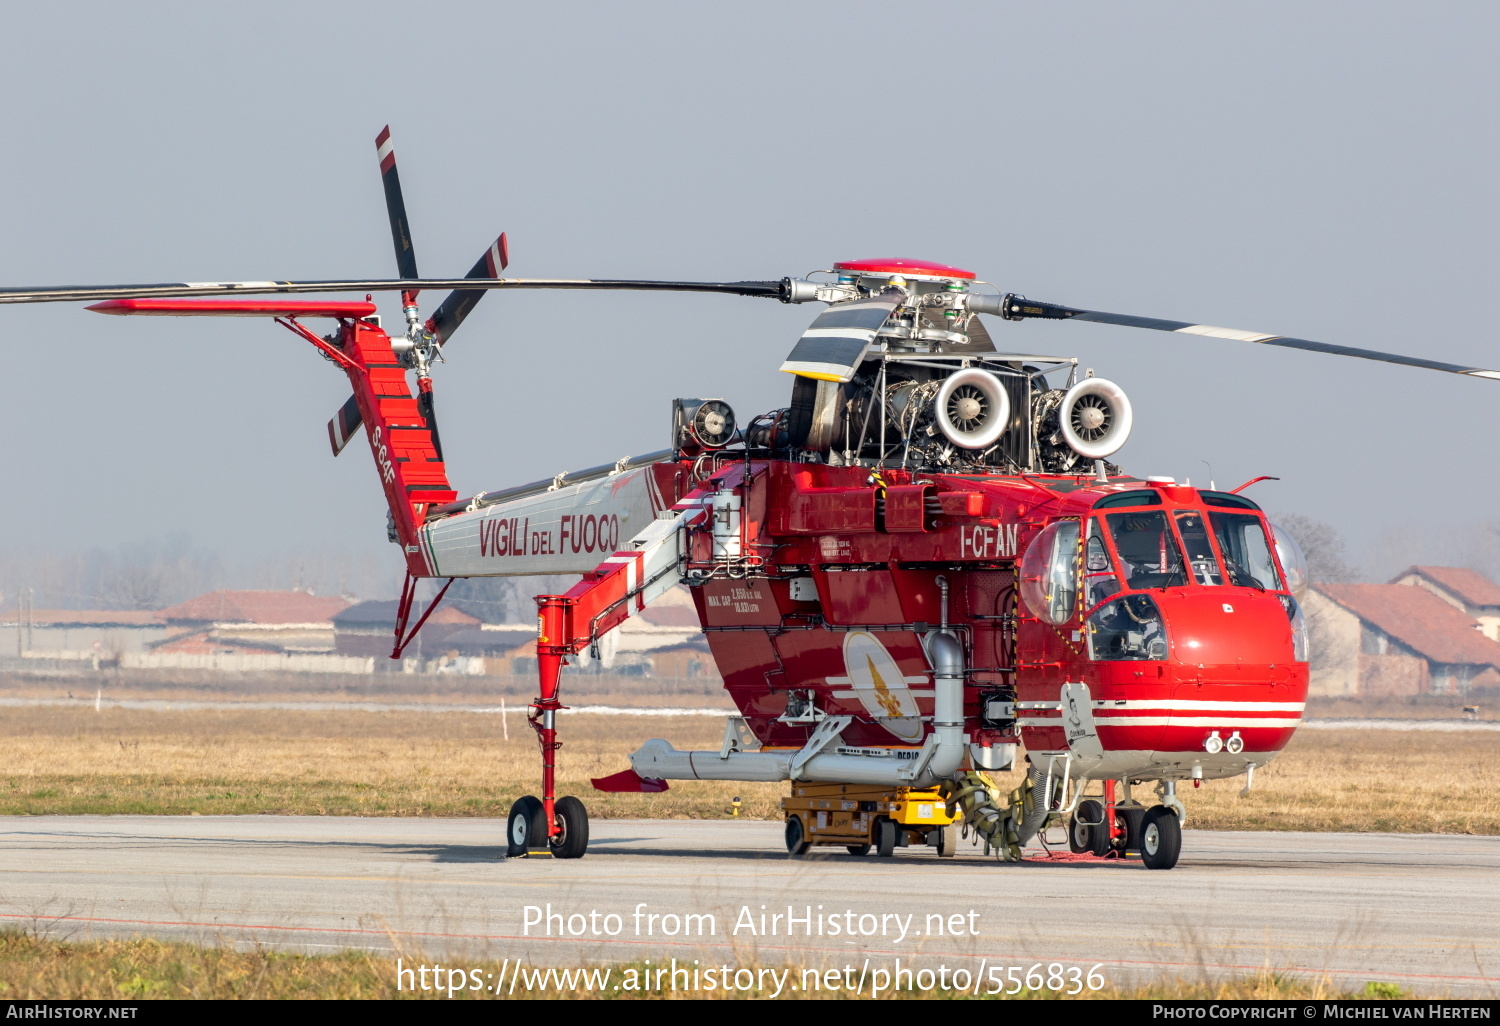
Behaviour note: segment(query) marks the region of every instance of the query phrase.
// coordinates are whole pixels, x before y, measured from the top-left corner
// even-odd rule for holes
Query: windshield
[[[1195,583],[1202,585],[1223,585],[1222,573],[1212,547],[1202,513],[1195,511],[1178,511],[1176,515],[1177,525],[1187,552]]]
[[[1215,510],[1209,516],[1233,584],[1276,590],[1283,589],[1260,518],[1252,514],[1223,512]]]
[[[1180,551],[1169,527],[1165,513],[1157,510],[1108,514],[1106,519],[1125,573],[1127,586],[1134,589],[1162,588],[1187,584]]]

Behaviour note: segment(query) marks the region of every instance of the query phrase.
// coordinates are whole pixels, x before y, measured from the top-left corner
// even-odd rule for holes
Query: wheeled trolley
[[[798,784],[782,803],[786,825],[785,841],[789,854],[795,857],[806,853],[815,845],[844,847],[853,855],[890,857],[897,847],[923,845],[933,848],[939,857],[951,857],[957,850],[959,813],[950,816],[941,795],[936,790],[903,788],[889,789],[852,784]]]

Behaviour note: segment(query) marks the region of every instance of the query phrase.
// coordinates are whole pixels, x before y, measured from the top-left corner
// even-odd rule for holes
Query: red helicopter
[[[599,790],[664,791],[672,779],[787,781],[786,848],[796,856],[819,844],[883,856],[918,843],[951,857],[961,832],[1008,861],[1050,824],[1065,822],[1072,850],[1139,855],[1149,869],[1176,865],[1185,815],[1177,782],[1253,774],[1285,746],[1302,718],[1309,677],[1300,596],[1307,577],[1296,543],[1242,493],[1130,475],[1108,461],[1130,435],[1132,405],[1114,382],[1079,373],[1076,359],[998,351],[980,317],[1091,321],[1308,350],[1494,379],[1499,372],[1286,337],[1066,307],[1003,292],[956,267],[903,259],[845,261],[806,277],[734,282],[503,278],[509,250],[503,233],[462,280],[419,277],[388,128],[376,140],[400,278],[383,280],[255,281],[0,290],[0,303],[87,301],[104,314],[274,317],[346,373],[354,393],[328,424],[335,456],[363,428],[389,503],[389,540],[401,546],[407,569],[391,655],[398,658],[457,577],[576,573],[583,579],[564,595],[539,596],[539,692],[529,711],[542,749],[542,795],[518,799],[507,820],[509,853],[577,858],[588,850],[588,815],[579,798],[554,794],[561,668],[671,588],[686,584],[735,707],[719,751],[679,751],[663,740],[646,741],[620,773],[593,781]],[[461,498],[448,481],[433,399],[431,367],[477,301],[495,288],[690,291],[826,304],[781,365],[794,380],[788,406],[740,420],[724,399],[675,399],[668,448],[531,484]],[[386,332],[372,302],[241,296],[400,291],[405,330]],[[1002,794],[989,773],[1010,769],[1024,747],[1025,784]],[[419,291],[453,290],[425,321],[418,312]],[[419,614],[416,584],[431,577],[445,582]],[[1148,806],[1134,789],[1151,781],[1157,801]],[[302,322],[333,319],[325,335]]]

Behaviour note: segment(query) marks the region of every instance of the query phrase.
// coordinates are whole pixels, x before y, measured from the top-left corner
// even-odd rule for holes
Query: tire
[[[555,858],[574,859],[585,856],[589,840],[589,824],[585,806],[577,797],[566,796],[556,801],[554,808],[555,816],[560,832],[549,841]]]
[[[876,832],[876,853],[878,857],[887,858],[892,857],[898,841],[899,829],[897,824],[889,819],[882,818],[877,825]]]
[[[1096,800],[1088,799],[1080,803],[1073,816],[1068,835],[1070,850],[1074,853],[1091,852],[1095,854],[1102,854],[1100,842],[1101,835],[1107,851],[1108,832],[1103,824],[1104,810],[1102,803]]]
[[[1136,805],[1117,810],[1117,816],[1123,823],[1126,833],[1123,844],[1123,851],[1140,851],[1144,817],[1146,810]]]
[[[936,828],[928,834],[929,844],[937,849],[937,853],[940,858],[951,858],[956,854],[957,844],[957,829],[951,825]]]
[[[538,848],[546,845],[548,834],[546,827],[542,802],[534,796],[526,795],[517,800],[511,807],[507,821],[507,856],[525,856],[529,848]]]
[[[1171,869],[1176,865],[1181,849],[1181,828],[1175,812],[1166,806],[1155,806],[1145,813],[1142,825],[1141,848],[1143,862],[1147,869]]]
[[[789,817],[786,822],[784,838],[787,851],[791,857],[799,857],[807,853],[813,844],[805,838],[805,831],[801,819],[794,815]]]
[[[846,846],[847,851],[854,856],[861,857],[868,856],[872,846],[869,844],[851,844]]]

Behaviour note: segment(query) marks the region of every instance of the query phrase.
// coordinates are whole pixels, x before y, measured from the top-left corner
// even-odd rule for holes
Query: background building
[[[1500,596],[1500,588],[1472,570],[1442,567],[1413,567],[1388,584],[1321,584],[1312,586],[1304,600],[1312,650],[1311,695],[1326,697],[1411,697],[1430,694],[1466,695],[1473,689],[1500,687],[1500,646],[1474,613],[1491,607],[1484,599]]]

